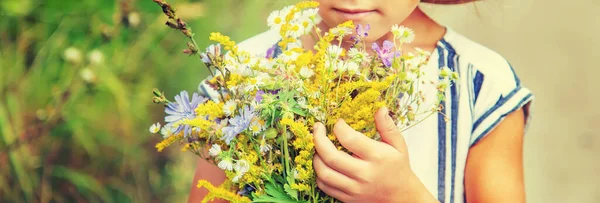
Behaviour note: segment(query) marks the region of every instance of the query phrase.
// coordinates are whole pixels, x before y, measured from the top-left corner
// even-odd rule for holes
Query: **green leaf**
[[[299,107],[295,106],[297,107],[291,108],[291,111],[296,114],[301,116],[306,117],[306,111],[305,111]]]
[[[294,189],[291,188],[290,185],[286,184],[285,183],[284,188],[285,192],[295,200],[298,200],[298,191]]]
[[[276,181],[277,183],[269,182],[265,184],[265,194],[259,196],[252,201],[253,202],[263,202],[284,203],[301,203],[301,201],[297,201],[294,197],[292,197],[286,193],[286,191],[285,186],[281,186],[284,185],[278,181]],[[278,179],[276,176],[275,179]],[[280,178],[279,178],[280,181],[282,179]]]

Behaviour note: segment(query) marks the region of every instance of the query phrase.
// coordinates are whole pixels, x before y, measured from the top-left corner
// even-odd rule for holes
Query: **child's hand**
[[[331,141],[326,137],[326,128],[320,123],[315,124],[314,135],[315,148],[317,152],[314,157],[313,163],[317,176],[317,183],[319,188],[331,196],[344,202],[438,202],[435,198],[431,195],[410,168],[408,152],[404,138],[389,115],[386,108],[382,108],[375,114],[375,121],[377,129],[382,138],[382,142],[375,141],[354,130],[341,119],[334,125],[334,133],[341,144],[355,155],[350,155],[342,151],[338,151]]]

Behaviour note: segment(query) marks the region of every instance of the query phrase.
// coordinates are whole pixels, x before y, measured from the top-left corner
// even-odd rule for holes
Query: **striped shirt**
[[[447,28],[445,35],[438,43],[428,62],[422,69],[427,76],[437,78],[440,68],[447,67],[459,74],[460,79],[454,83],[446,93],[446,100],[441,103],[444,107],[442,112],[426,118],[420,123],[404,132],[410,158],[411,167],[429,191],[443,203],[465,202],[464,189],[464,173],[468,151],[475,144],[487,135],[509,114],[521,108],[525,109],[526,125],[530,119],[529,105],[533,98],[531,91],[524,87],[507,60],[497,53]],[[277,32],[267,31],[251,38],[239,44],[240,48],[260,55],[266,54],[281,38]],[[432,86],[424,90],[428,102],[433,102],[436,98],[436,88]],[[201,82],[200,91],[208,95],[215,94]]]

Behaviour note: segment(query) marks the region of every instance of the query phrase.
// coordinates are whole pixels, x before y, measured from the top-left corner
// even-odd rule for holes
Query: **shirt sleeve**
[[[471,137],[471,146],[473,146],[486,136],[508,115],[513,112],[523,108],[525,113],[525,122],[526,130],[531,119],[530,105],[534,98],[533,94],[528,88],[524,87],[508,61],[506,64],[501,64],[497,66],[482,70],[475,67],[472,79],[473,83],[472,87],[474,104],[473,115],[474,120]]]
[[[200,82],[198,89],[199,94],[212,100],[216,102],[219,98],[219,93],[212,87],[206,82],[211,79],[213,78],[210,76],[209,76]]]

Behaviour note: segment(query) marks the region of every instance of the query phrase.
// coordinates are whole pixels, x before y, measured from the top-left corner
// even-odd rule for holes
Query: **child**
[[[502,56],[433,21],[418,8],[419,0],[319,0],[322,22],[317,26],[325,31],[347,20],[353,20],[356,24],[371,25],[366,44],[392,39],[390,28],[398,23],[414,30],[416,37],[412,43],[403,45],[402,50],[411,51],[418,47],[432,53],[424,70],[429,74],[437,74],[438,68],[447,67],[459,73],[460,79],[449,90],[443,103],[444,108],[437,116],[433,116],[401,134],[388,117],[385,107],[376,113],[375,118],[377,128],[382,137],[382,143],[366,139],[341,121],[336,122],[334,133],[340,142],[357,156],[351,156],[337,151],[326,137],[325,128],[317,123],[314,130],[316,155],[313,163],[317,176],[319,188],[330,195],[345,202],[525,202],[522,159],[523,138],[526,124],[529,119],[529,105],[533,98],[531,92],[523,86],[510,65]],[[279,33],[268,31],[242,42],[239,47],[255,53],[265,53],[280,40]],[[201,159],[198,165],[195,179],[207,179],[217,184],[225,179],[222,171]],[[475,0],[422,0],[427,3],[448,4],[467,3]],[[189,202],[201,201],[206,192],[193,187]],[[303,47],[309,48],[316,44],[312,37],[301,38]],[[210,95],[206,87],[200,86],[203,91]],[[436,95],[432,94],[427,97],[435,99]]]

